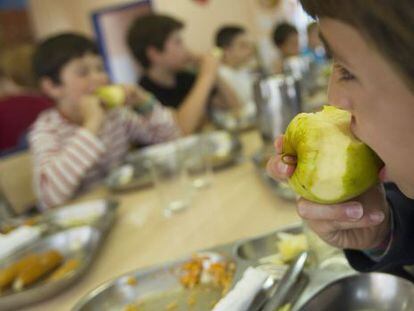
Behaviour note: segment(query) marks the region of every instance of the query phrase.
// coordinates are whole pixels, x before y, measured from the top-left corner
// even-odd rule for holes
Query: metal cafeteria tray
[[[104,232],[108,232],[115,219],[118,202],[112,199],[99,199],[95,200],[87,201],[61,207],[61,208],[52,209],[44,214],[45,221],[54,225],[62,229],[86,225],[92,226],[97,228]]]
[[[203,311],[212,309],[210,296],[203,292],[197,293],[196,300],[198,304],[189,308],[186,302],[190,294],[181,288],[178,277],[173,270],[189,259],[189,257],[177,261],[160,265],[156,267],[140,269],[126,274],[102,285],[85,296],[74,306],[73,311],[91,311],[104,309],[108,311],[147,310],[165,310],[169,303],[176,301],[178,303],[174,311],[183,310],[192,310]],[[258,266],[262,265],[261,259],[270,255],[278,253],[277,243],[280,233],[300,234],[303,228],[299,225],[287,226],[271,233],[250,239],[242,240],[212,248],[202,252],[214,254],[220,258],[225,258],[234,262],[236,268],[233,281],[233,286],[242,276],[244,271],[250,266]],[[317,292],[328,284],[344,276],[356,273],[348,266],[339,271],[309,267],[304,270],[311,280],[292,310],[297,310],[305,302]],[[146,306],[145,302],[138,309],[129,308],[129,304],[144,300],[148,298],[151,304]],[[133,278],[132,286],[130,280],[131,276]]]
[[[188,257],[181,260],[165,264],[157,267],[132,271],[107,282],[96,289],[89,293],[74,306],[73,310],[80,311],[107,310],[106,311],[118,310],[120,311],[137,310],[153,311],[168,310],[210,310],[215,303],[221,298],[222,292],[220,288],[213,287],[205,285],[198,285],[192,289],[185,289],[180,283],[181,268],[184,263],[189,261],[193,257]],[[218,252],[199,252],[198,256],[205,258],[212,262],[232,262],[232,259]]]
[[[271,188],[273,192],[284,199],[292,201],[296,200],[296,193],[291,189],[287,183],[281,183],[276,181],[269,176],[266,171],[266,165],[272,154],[274,153],[270,147],[264,147],[258,151],[253,155],[252,160],[255,166],[258,173],[266,184]]]
[[[4,228],[11,228],[24,225],[41,226],[45,235],[51,234],[60,230],[78,226],[86,225],[98,227],[103,231],[107,231],[112,224],[115,218],[116,208],[118,204],[115,200],[105,199],[98,199],[100,200],[87,201],[51,209],[42,214],[30,218],[22,217],[8,219],[0,225]]]
[[[173,142],[169,142],[151,146],[129,153],[126,159],[126,163],[119,167],[114,169],[109,175],[105,182],[108,188],[113,191],[127,191],[152,185],[152,181],[149,164],[151,158],[156,156],[171,148],[173,144],[177,144],[184,153],[198,143],[200,139],[206,139],[206,148],[207,158],[210,162],[213,169],[219,169],[233,164],[239,159],[241,152],[241,143],[237,137],[225,131],[215,131],[209,133],[193,135],[179,139]]]
[[[45,281],[40,280],[26,289],[17,292],[10,289],[0,294],[0,310],[14,310],[20,307],[44,300],[59,293],[84,275],[96,254],[103,237],[102,231],[97,228],[89,226],[82,226],[62,231],[41,239],[31,246],[26,248],[2,261],[0,267],[4,268],[27,254],[38,253],[53,249],[58,250],[67,259],[75,258],[80,260],[80,265],[73,271],[61,279],[54,281]]]

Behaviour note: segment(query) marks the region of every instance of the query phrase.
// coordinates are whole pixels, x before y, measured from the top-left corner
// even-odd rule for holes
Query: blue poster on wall
[[[27,6],[27,0],[0,0],[0,10],[8,10],[25,9]]]
[[[140,16],[150,13],[152,9],[150,0],[139,0],[132,3],[109,7],[98,10],[92,13],[92,17],[95,35],[105,62],[105,66],[113,83],[136,83],[139,76],[139,69],[130,52],[126,42],[127,32],[133,20]]]

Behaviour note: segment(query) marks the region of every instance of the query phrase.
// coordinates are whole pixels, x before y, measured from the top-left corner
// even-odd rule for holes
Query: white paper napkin
[[[19,249],[33,242],[39,238],[41,233],[40,229],[36,227],[23,226],[14,230],[7,234],[0,234],[0,260],[1,260],[17,251]]]
[[[104,214],[106,210],[106,201],[99,199],[100,200],[95,200],[62,207],[54,212],[54,221],[63,226],[72,224],[73,223],[96,219]]]
[[[253,300],[257,294],[261,289],[269,276],[266,272],[252,267],[249,267],[244,273],[242,278],[229,293],[218,302],[212,311],[246,311],[251,304]]]

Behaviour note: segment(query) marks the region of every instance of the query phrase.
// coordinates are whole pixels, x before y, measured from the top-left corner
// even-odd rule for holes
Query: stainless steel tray
[[[82,226],[59,232],[38,241],[31,246],[9,257],[0,263],[2,268],[8,265],[29,253],[37,253],[52,249],[56,249],[64,255],[65,259],[76,258],[81,262],[77,269],[60,280],[47,282],[43,281],[39,281],[32,286],[19,292],[15,292],[11,290],[5,292],[0,295],[0,310],[14,310],[20,307],[44,300],[59,293],[78,279],[85,274],[93,259],[96,254],[103,237],[102,231],[97,228],[86,226]]]
[[[165,306],[172,301],[179,301],[178,307],[173,311],[184,310],[212,310],[211,297],[200,292],[197,296],[199,305],[189,308],[185,300],[189,297],[180,288],[178,277],[174,273],[174,269],[190,258],[188,257],[171,263],[167,263],[156,267],[140,269],[126,274],[102,285],[88,294],[77,303],[73,309],[75,311],[104,310],[116,310],[125,311],[129,303],[136,302],[144,297],[150,297],[153,308],[143,308],[137,310],[165,310]],[[302,232],[302,226],[295,224],[258,237],[238,241],[209,249],[200,253],[206,252],[233,261],[236,266],[233,285],[242,277],[244,271],[250,266],[258,266],[262,264],[261,259],[278,252],[276,244],[280,232],[296,234]],[[323,270],[310,267],[304,270],[311,280],[294,307],[295,311],[317,292],[328,284],[344,276],[357,273],[348,266],[339,270]],[[137,284],[132,286],[128,284],[128,280],[131,276],[137,280]]]
[[[100,200],[88,201],[66,206],[48,211],[44,215],[44,221],[57,227],[61,230],[73,227],[86,225],[95,227],[99,229],[103,232],[108,232],[116,217],[116,210],[118,206],[118,201],[111,199],[98,199]]]
[[[302,226],[299,224],[280,229],[268,234],[258,237],[234,243],[233,246],[233,252],[236,257],[236,262],[242,266],[256,266],[261,265],[261,259],[268,256],[279,253],[278,252],[276,244],[279,238],[280,233],[286,233],[297,234],[303,232]],[[293,306],[292,310],[297,310],[316,293],[332,282],[342,277],[358,273],[346,263],[346,259],[342,256],[337,264],[335,263],[329,268],[322,269],[314,266],[310,266],[304,269],[309,280],[308,284],[299,298],[297,302]]]
[[[241,143],[237,137],[225,131],[216,131],[208,133],[188,136],[173,142],[169,142],[148,147],[129,153],[126,158],[126,163],[112,171],[109,175],[105,182],[106,186],[113,192],[126,191],[145,187],[153,185],[149,166],[148,164],[151,158],[163,153],[167,149],[171,148],[172,144],[177,144],[183,152],[192,148],[198,142],[202,134],[206,142],[207,157],[210,162],[213,169],[215,170],[223,168],[233,164],[239,159],[241,152]]]
[[[115,218],[116,209],[118,205],[117,200],[105,199],[101,200],[87,201],[86,202],[63,206],[58,208],[55,208],[30,218],[22,217],[8,219],[1,223],[1,226],[8,227],[15,227],[25,225],[28,221],[35,226],[41,226],[45,236],[64,229],[85,225],[97,227],[104,231],[108,230]]]
[[[197,286],[193,289],[184,289],[179,280],[180,276],[180,267],[192,257],[188,257],[181,260],[169,263],[153,268],[137,270],[125,274],[102,285],[88,294],[77,303],[73,310],[80,311],[105,310],[107,311],[118,310],[142,310],[149,311],[169,310],[168,305],[173,310],[209,310],[220,298],[222,294],[220,289],[211,287]],[[231,258],[218,252],[201,252],[196,254],[203,257],[207,256],[214,262],[232,262]],[[132,308],[136,305],[136,309]]]
[[[285,183],[280,183],[274,180],[267,174],[266,169],[266,164],[271,155],[274,153],[271,147],[264,147],[258,151],[253,155],[252,160],[255,166],[258,173],[262,179],[272,190],[275,194],[282,198],[290,201],[294,201],[296,199],[296,195],[294,191]]]

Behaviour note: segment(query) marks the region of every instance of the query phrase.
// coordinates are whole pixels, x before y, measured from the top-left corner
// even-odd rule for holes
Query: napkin
[[[249,267],[244,273],[242,278],[229,293],[218,302],[212,311],[247,311],[249,307],[259,291],[261,290],[266,280],[268,279],[269,275],[265,272],[256,268]]]
[[[0,260],[1,260],[17,251],[19,249],[33,242],[39,238],[41,233],[40,229],[36,227],[23,226],[14,230],[7,234],[0,234]]]
[[[100,200],[95,200],[67,206],[61,208],[54,211],[54,215],[53,217],[55,222],[63,226],[68,226],[73,225],[78,223],[85,223],[93,221],[98,218],[104,214],[106,210],[106,201],[99,199]]]

